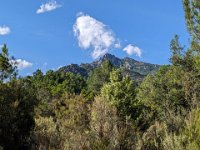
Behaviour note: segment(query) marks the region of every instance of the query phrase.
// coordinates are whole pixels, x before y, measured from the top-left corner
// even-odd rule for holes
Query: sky
[[[151,1],[147,0],[1,0],[0,11],[0,48],[4,43],[8,47],[10,55],[15,56],[18,65],[20,75],[31,75],[37,69],[43,70],[44,72],[50,69],[56,70],[60,67],[71,64],[89,63],[98,59],[106,53],[110,53],[120,58],[129,57],[141,61],[157,64],[169,64],[170,50],[170,42],[174,35],[178,34],[183,45],[188,43],[189,36],[187,32],[184,17],[184,12],[181,0],[155,0]]]

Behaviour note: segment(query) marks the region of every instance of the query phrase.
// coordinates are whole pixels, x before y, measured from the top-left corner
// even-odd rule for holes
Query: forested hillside
[[[120,69],[122,72],[124,76],[129,75],[131,78],[132,79],[138,82],[140,82],[145,76],[154,72],[158,70],[160,66],[160,65],[153,64],[141,62],[127,57],[123,59],[118,58],[113,55],[109,54],[106,54],[98,60],[91,63],[82,63],[81,65],[73,64],[66,66],[60,68],[57,72],[61,73],[63,72],[67,73],[68,72],[78,75],[78,74],[85,78],[88,78],[92,73],[96,69],[100,67],[108,60],[115,69]]]
[[[170,65],[160,66],[137,61],[129,58],[119,59],[112,55],[107,54],[99,60],[90,64],[72,65],[63,67],[56,71],[50,70],[44,74],[41,70],[36,70],[32,76],[18,77],[17,63],[14,58],[9,55],[8,48],[4,45],[0,54],[0,149],[11,150],[47,150],[45,149],[54,150],[200,150],[200,39],[200,0],[183,0],[187,28],[190,35],[190,41],[188,49],[179,43],[179,36],[175,35],[170,44],[171,54],[170,61]]]

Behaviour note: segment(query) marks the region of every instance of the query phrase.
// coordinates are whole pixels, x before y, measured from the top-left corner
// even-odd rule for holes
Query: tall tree
[[[113,105],[117,108],[118,115],[121,117],[131,116],[132,115],[134,111],[133,106],[136,105],[137,102],[134,101],[135,95],[135,89],[134,82],[127,76],[128,77],[123,77],[121,71],[119,70],[114,70],[116,71],[112,71],[110,75],[110,82],[109,82],[102,87],[101,91],[101,95],[106,99]]]
[[[88,78],[88,82],[87,80],[89,90],[90,90],[96,94],[99,94],[100,93],[100,89],[101,89],[103,85],[109,81],[110,73],[113,69],[113,66],[110,61],[106,60],[107,61],[104,61],[100,67],[95,69],[92,73],[90,77]]]
[[[177,66],[181,66],[183,63],[183,59],[184,55],[183,57],[184,54],[183,50],[184,48],[180,45],[179,40],[179,36],[177,35],[175,35],[174,39],[171,40],[170,47],[172,54],[171,59],[170,57],[170,61],[173,65]]]
[[[185,13],[185,17],[187,25],[188,30],[194,39],[195,40],[199,41],[200,39],[200,15],[199,17],[200,13],[200,1],[198,0],[183,0],[184,7]]]
[[[2,48],[2,50],[0,54],[0,80],[1,82],[6,79],[10,78],[14,75],[16,75],[16,64],[17,66],[16,62],[12,56],[10,59],[7,46],[4,44]]]

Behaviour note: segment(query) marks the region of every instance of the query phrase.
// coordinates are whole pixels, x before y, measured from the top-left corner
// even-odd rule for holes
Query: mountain
[[[79,74],[82,76],[87,77],[90,73],[90,72],[96,68],[101,66],[101,65],[104,61],[109,60],[116,68],[120,68],[123,70],[123,74],[130,75],[132,79],[137,80],[135,81],[140,81],[147,75],[154,72],[159,69],[160,65],[152,64],[134,60],[134,59],[126,57],[126,58],[121,59],[113,55],[109,54],[106,54],[98,60],[91,63],[83,63],[79,65],[75,64],[73,64],[63,67],[58,70],[58,72],[71,72],[75,74]]]
[[[64,73],[70,72],[75,74],[79,74],[84,77],[87,77],[89,72],[89,71],[85,69],[85,68],[80,66],[76,64],[70,64],[70,65],[62,67],[57,71],[60,72],[66,72]]]

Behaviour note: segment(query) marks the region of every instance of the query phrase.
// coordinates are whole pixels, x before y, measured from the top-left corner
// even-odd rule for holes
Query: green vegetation
[[[17,78],[17,64],[14,58],[9,56],[7,47],[4,45],[0,54],[0,149],[11,150],[46,149],[55,150],[59,149],[74,150],[94,150],[130,150],[134,149],[139,150],[196,150],[200,149],[200,16],[200,2],[197,0],[183,0],[186,23],[191,37],[190,48],[184,49],[179,42],[179,38],[177,35],[172,39],[170,47],[172,54],[170,59],[171,65],[162,66],[162,67],[139,63],[140,68],[133,66],[139,62],[126,58],[121,60],[108,54],[101,60],[92,64],[72,65],[62,68],[57,71],[50,70],[44,75],[41,70],[37,70],[33,75],[22,78]],[[143,81],[138,82],[137,78],[134,80],[134,76],[139,75]]]

